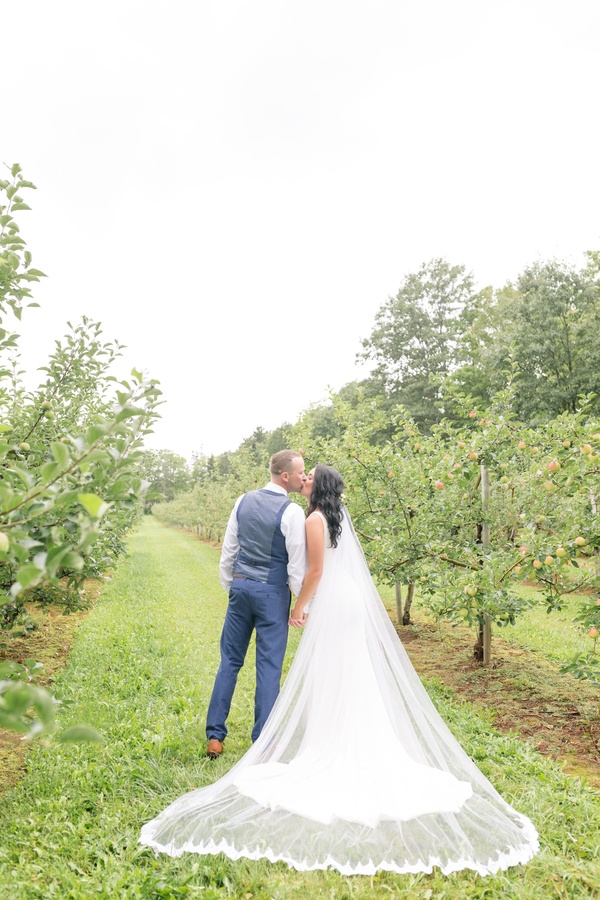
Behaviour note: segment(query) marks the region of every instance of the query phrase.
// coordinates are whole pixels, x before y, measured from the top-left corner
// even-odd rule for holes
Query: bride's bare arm
[[[307,604],[313,597],[320,581],[322,575],[324,554],[324,525],[322,517],[313,512],[306,521],[306,534],[308,566],[301,591],[291,612],[289,622],[294,627],[302,627],[308,618],[304,610]]]

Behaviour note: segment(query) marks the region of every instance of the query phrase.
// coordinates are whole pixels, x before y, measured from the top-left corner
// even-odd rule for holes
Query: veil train
[[[437,712],[407,656],[377,592],[347,511],[337,548],[326,548],[323,574],[295,658],[278,699],[258,740],[228,773],[212,785],[182,795],[142,829],[140,843],[175,857],[187,852],[284,861],[298,870],[334,868],[345,874],[371,874],[380,869],[403,873],[430,872],[437,865],[445,875],[465,867],[484,875],[530,860],[538,849],[537,831],[529,819],[508,805],[463,750]]]

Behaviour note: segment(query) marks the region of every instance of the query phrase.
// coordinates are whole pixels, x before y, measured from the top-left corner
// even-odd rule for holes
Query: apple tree
[[[222,540],[232,508],[238,496],[249,490],[262,487],[268,478],[268,474],[264,461],[257,461],[254,448],[246,444],[229,454],[226,474],[214,472],[197,481],[192,490],[178,494],[169,502],[159,502],[154,505],[152,512],[162,522],[174,526],[192,530],[202,538],[209,540]],[[201,463],[196,460],[197,469]]]
[[[123,537],[135,518],[145,486],[135,469],[143,441],[157,416],[160,392],[156,383],[134,369],[126,380],[118,380],[109,371],[123,349],[118,343],[103,341],[100,325],[85,318],[58,341],[37,389],[31,390],[23,385],[16,360],[17,336],[7,328],[7,316],[20,320],[24,306],[31,305],[31,285],[44,275],[34,267],[14,215],[29,209],[21,194],[35,186],[23,179],[19,165],[10,168],[10,178],[0,180],[0,441],[0,625],[8,630],[22,613],[25,598],[34,598],[46,589],[55,597],[65,597],[69,585],[75,592],[85,577],[101,575],[123,549]]]
[[[305,445],[311,464],[321,459],[341,469],[347,485],[347,502],[373,574],[379,581],[407,588],[409,598],[416,583],[435,615],[477,627],[479,657],[485,630],[488,625],[507,626],[526,610],[527,603],[514,586],[524,579],[535,579],[549,610],[560,607],[566,594],[598,586],[595,568],[580,566],[580,555],[600,542],[595,504],[598,455],[593,448],[600,445],[600,433],[587,417],[587,406],[534,430],[514,420],[510,389],[497,395],[494,403],[485,413],[464,407],[465,426],[443,422],[426,435],[399,409],[391,418],[385,404],[374,398],[351,406],[334,396],[334,410],[343,424],[342,437],[318,442],[298,426],[294,438]],[[372,444],[372,435],[387,430],[391,437],[384,443]]]

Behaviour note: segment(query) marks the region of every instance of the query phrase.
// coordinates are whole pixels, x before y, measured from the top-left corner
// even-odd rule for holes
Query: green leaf
[[[41,467],[40,472],[41,478],[43,482],[48,482],[52,480],[61,469],[60,465],[55,462],[48,462]]]
[[[0,727],[8,730],[27,734],[30,730],[29,724],[15,715],[5,711],[0,708]]]
[[[31,488],[34,482],[34,478],[29,470],[19,465],[15,464],[7,471],[16,475],[26,488]]]
[[[37,566],[28,563],[22,566],[18,569],[16,578],[22,589],[26,588],[39,579],[40,575],[40,570]]]
[[[82,725],[76,725],[65,730],[56,737],[56,741],[61,743],[70,742],[81,742],[85,741],[90,742],[103,743],[104,739],[100,733],[90,726]]]
[[[48,691],[35,685],[29,685],[32,696],[32,700],[31,704],[37,713],[40,719],[45,726],[51,725],[54,719],[57,703],[53,695]]]
[[[48,553],[47,566],[46,566],[48,574],[52,577],[55,575],[59,567],[63,565],[63,562],[66,557],[71,551],[71,549],[69,545],[54,546]]]
[[[107,433],[109,427],[102,425],[91,425],[86,432],[85,439],[88,445],[95,443],[98,439]]]
[[[109,459],[109,456],[106,450],[100,448],[96,448],[86,455],[85,463],[89,463],[101,461],[106,463]]]
[[[61,490],[56,497],[54,503],[54,507],[63,507],[68,506],[77,501],[78,490]]]
[[[140,416],[144,415],[145,410],[141,408],[130,406],[126,406],[116,415],[115,420],[117,423],[131,417]]]
[[[23,716],[32,705],[33,701],[31,687],[21,682],[15,682],[14,686],[9,687],[2,695],[3,705],[6,710],[13,713],[18,716]]]
[[[84,559],[77,553],[73,551],[68,551],[61,561],[61,567],[71,569],[78,571],[81,571],[84,565]]]
[[[24,664],[27,668],[31,672],[44,668],[44,664],[38,662],[32,658],[28,658],[24,660]]]
[[[8,660],[0,663],[0,678],[10,678],[19,677],[25,674],[25,667],[12,661]]]
[[[67,467],[70,461],[70,456],[68,448],[64,443],[56,441],[51,443],[51,450],[55,459],[62,469],[63,468]]]
[[[78,494],[78,501],[93,518],[100,518],[105,514],[109,507],[107,503],[95,494],[87,493],[83,494]]]

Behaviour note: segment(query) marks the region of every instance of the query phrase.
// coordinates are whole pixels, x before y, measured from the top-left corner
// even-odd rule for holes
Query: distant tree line
[[[580,405],[582,396],[594,395],[586,405],[591,417],[600,412],[600,250],[586,252],[582,268],[557,260],[534,263],[523,270],[514,283],[477,290],[473,276],[463,265],[452,265],[443,259],[433,259],[405,276],[396,294],[381,305],[370,336],[364,340],[358,357],[374,366],[368,378],[345,385],[334,397],[354,407],[365,398],[377,399],[391,413],[399,409],[425,433],[444,420],[457,424],[464,423],[465,396],[481,409],[487,408],[499,391],[511,385],[514,415],[532,428],[550,421],[565,412],[574,413]],[[145,451],[142,472],[164,503],[200,484],[229,477],[235,470],[238,453],[264,470],[270,455],[288,444],[294,429],[292,423],[285,423],[270,432],[259,427],[234,450],[217,455],[194,454],[191,463],[169,450]],[[304,430],[308,422],[314,438],[340,437],[341,427],[330,402],[311,406],[302,417]],[[374,443],[389,438],[389,429],[372,431]],[[147,501],[146,512],[157,501]]]

